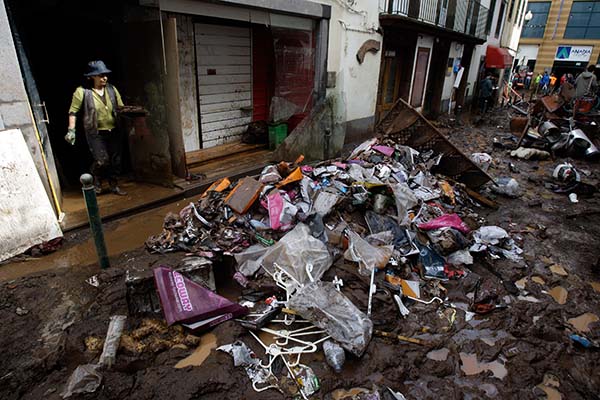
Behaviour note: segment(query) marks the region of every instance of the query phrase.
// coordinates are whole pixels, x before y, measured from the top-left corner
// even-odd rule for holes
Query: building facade
[[[527,0],[488,0],[487,4],[490,10],[490,28],[485,41],[482,45],[476,46],[473,59],[468,78],[468,86],[465,97],[469,100],[477,97],[479,83],[486,73],[490,73],[497,78],[498,93],[501,93],[510,78],[511,67],[516,56],[519,38],[524,21]]]
[[[418,109],[431,116],[452,112],[456,106],[471,102],[477,95],[478,83],[487,71],[501,78],[509,73],[517,47],[518,39],[523,22],[526,0],[474,0],[468,1],[446,0],[381,0],[380,5],[380,22],[384,35],[377,107],[377,117],[381,118],[393,105],[398,98],[402,98]]]
[[[575,75],[584,70],[587,64],[600,64],[600,1],[564,0],[543,1],[529,0],[527,9],[528,19],[523,29],[519,43],[517,57],[519,65],[527,65],[536,73],[553,72],[558,76],[569,72]]]

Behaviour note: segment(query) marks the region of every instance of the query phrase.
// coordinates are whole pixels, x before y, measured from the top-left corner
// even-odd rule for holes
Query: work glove
[[[72,128],[70,129],[68,129],[68,131],[64,138],[70,145],[74,145],[75,144],[76,134],[76,130]]]

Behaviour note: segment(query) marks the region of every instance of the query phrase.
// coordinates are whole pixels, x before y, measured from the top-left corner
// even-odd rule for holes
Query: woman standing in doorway
[[[97,194],[102,193],[102,179],[108,180],[110,192],[122,196],[128,194],[119,188],[117,181],[121,166],[122,138],[117,126],[117,107],[122,107],[123,103],[117,88],[107,82],[110,71],[102,60],[88,62],[87,71],[84,75],[90,84],[90,88],[78,87],[74,92],[69,112],[68,131],[64,139],[73,146],[76,138],[76,121],[78,113],[82,115],[83,127],[93,160],[90,173],[94,176],[95,189]]]

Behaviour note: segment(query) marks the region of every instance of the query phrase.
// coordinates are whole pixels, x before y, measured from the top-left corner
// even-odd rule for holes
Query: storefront
[[[584,46],[558,45],[556,51],[552,71],[559,77],[566,73],[570,73],[575,76],[585,70],[590,60],[593,50],[593,46]]]

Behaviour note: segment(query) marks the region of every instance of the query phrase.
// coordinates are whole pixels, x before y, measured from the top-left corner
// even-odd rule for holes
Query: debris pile
[[[373,328],[381,322],[372,320],[374,297],[381,298],[383,292],[398,308],[397,321],[407,317],[416,304],[432,305],[453,324],[458,311],[467,319],[505,307],[478,279],[471,304],[451,304],[444,282],[461,279],[470,274],[469,265],[486,256],[520,262],[522,250],[505,229],[487,225],[477,212],[482,198],[462,184],[433,172],[445,156],[432,150],[422,151],[394,143],[392,136],[362,142],[347,158],[324,161],[313,165],[302,165],[302,159],[266,166],[259,176],[245,178],[233,183],[226,178],[216,182],[195,202],[191,203],[176,214],[167,214],[162,233],[148,239],[145,246],[152,252],[184,251],[187,256],[206,257],[216,263],[228,256],[234,256],[237,272],[231,277],[246,289],[236,304],[213,293],[213,300],[208,301],[210,290],[194,284],[175,271],[162,267],[155,269],[155,280],[168,323],[183,322],[187,328],[200,330],[236,316],[263,349],[268,361],[256,354],[241,340],[218,348],[233,357],[235,365],[244,368],[256,391],[275,389],[286,395],[307,398],[319,389],[318,378],[310,367],[301,363],[302,356],[323,349],[328,363],[335,372],[342,371],[346,356],[361,357],[374,335],[423,346],[427,341]],[[336,275],[349,269],[368,284],[359,302],[344,289],[344,281]]]
[[[567,98],[562,94],[543,96],[533,105],[529,106],[524,110],[516,108],[518,112],[528,117],[513,117],[511,121],[512,132],[519,136],[517,147],[509,154],[513,157],[529,160],[545,160],[550,158],[563,157],[596,161],[600,158],[599,136],[600,112],[596,109],[582,110],[578,105],[578,100]],[[595,192],[596,188],[581,181],[581,176],[571,163],[561,163],[556,166],[553,176],[555,180],[554,184],[547,184],[548,188],[557,193],[569,194],[572,203],[578,202],[577,195],[589,196]],[[520,127],[521,131],[517,132]]]

